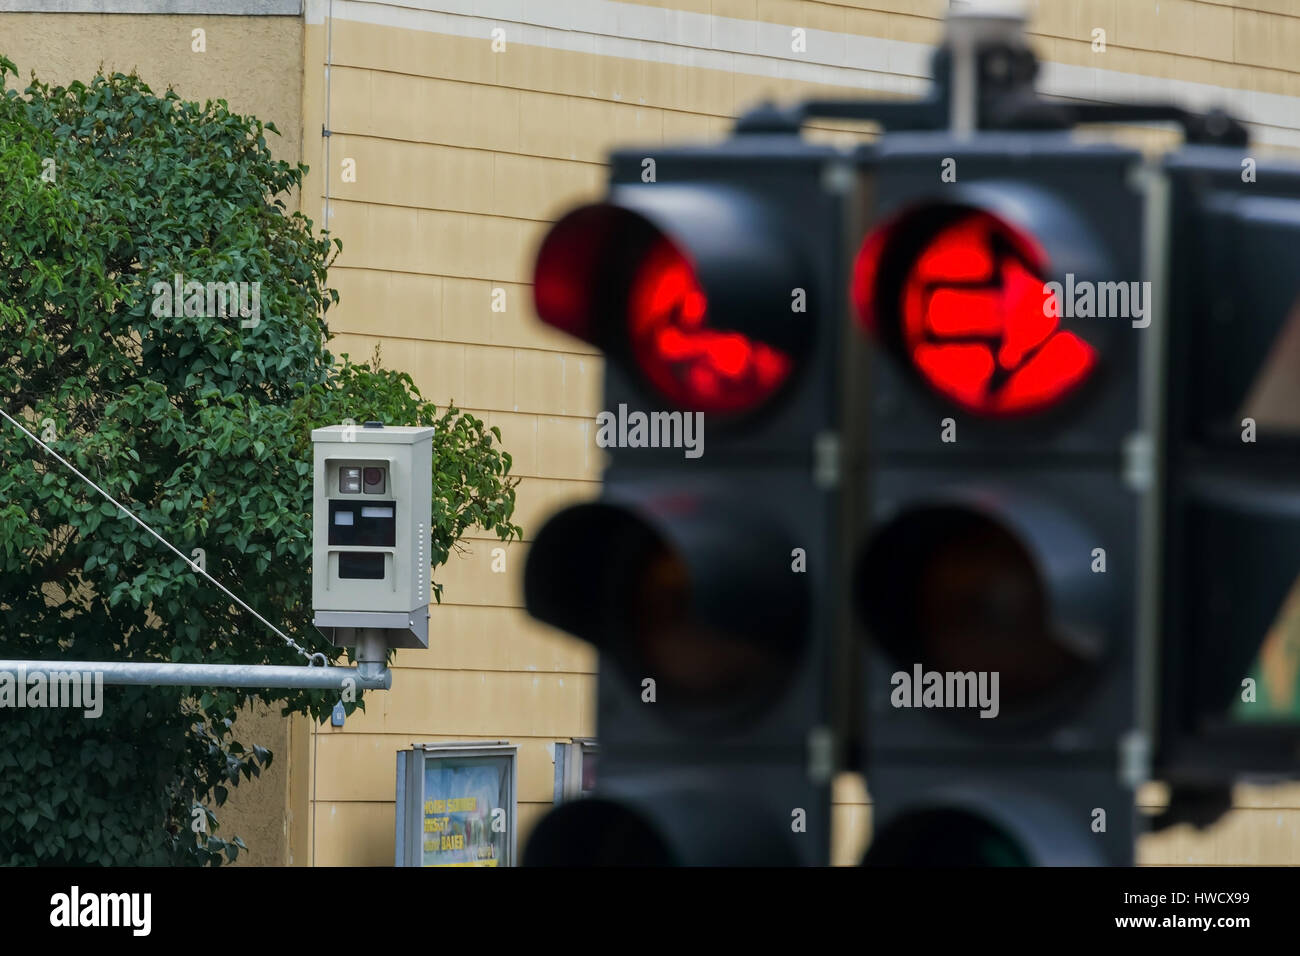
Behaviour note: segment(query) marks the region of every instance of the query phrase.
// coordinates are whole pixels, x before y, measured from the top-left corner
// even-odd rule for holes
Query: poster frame
[[[517,866],[517,860],[518,746],[507,741],[478,741],[414,743],[410,749],[397,752],[395,866],[423,866],[423,808],[426,800],[425,787],[425,769],[429,761],[452,758],[460,759],[476,757],[508,757],[507,840],[508,859],[498,865]]]

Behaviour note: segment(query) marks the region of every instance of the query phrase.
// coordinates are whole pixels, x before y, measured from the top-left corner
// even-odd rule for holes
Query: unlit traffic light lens
[[[999,712],[1010,715],[1051,702],[1063,688],[1087,675],[1093,662],[1052,630],[1046,587],[1033,557],[1019,537],[990,517],[959,505],[916,509],[892,521],[874,536],[860,567],[858,588],[866,621],[873,636],[904,671],[919,663],[925,671],[998,674]]]
[[[972,413],[991,417],[1022,415],[1048,409],[1069,395],[1089,377],[1098,362],[1095,349],[1075,333],[1059,328],[1060,303],[1045,286],[1047,256],[1031,236],[983,210],[955,207],[911,213],[874,232],[863,244],[854,271],[854,299],[864,323],[893,346],[931,388]]]
[[[734,793],[712,791],[661,789],[654,784],[637,800],[599,795],[564,803],[542,818],[533,830],[523,856],[523,866],[692,866],[697,865],[798,866],[801,858],[783,818],[773,816],[769,807],[742,789]]]
[[[806,577],[789,571],[790,544],[783,531],[722,499],[686,497],[656,500],[637,510],[614,504],[582,504],[557,513],[538,533],[524,573],[525,604],[532,616],[594,643],[616,664],[626,694],[639,703],[649,678],[655,683],[655,713],[703,728],[743,723],[784,689],[808,645],[809,604]]]
[[[541,820],[532,833],[523,856],[523,866],[672,866],[679,865],[662,833],[640,813],[619,803],[599,798],[588,798],[561,805]]]
[[[688,704],[741,698],[747,691],[773,683],[790,664],[787,656],[770,647],[756,645],[750,635],[731,634],[701,622],[693,612],[689,569],[680,555],[654,541],[632,572],[632,605],[628,616],[635,655],[647,675],[655,676],[673,696]]]
[[[1024,848],[1002,828],[981,816],[968,811],[953,809],[934,809],[914,812],[899,819],[876,834],[863,862],[866,866],[927,866],[972,867],[1026,866],[1032,863]]]

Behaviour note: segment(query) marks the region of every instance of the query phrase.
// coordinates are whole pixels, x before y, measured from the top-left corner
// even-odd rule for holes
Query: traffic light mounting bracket
[[[932,89],[925,98],[909,101],[807,99],[783,108],[767,102],[743,114],[735,124],[734,133],[796,133],[812,118],[857,120],[878,123],[885,131],[951,129],[967,133],[978,130],[1066,130],[1080,124],[1173,122],[1181,126],[1186,142],[1215,145],[1244,146],[1248,140],[1247,126],[1223,110],[1213,109],[1200,114],[1169,103],[1072,103],[1044,99],[1033,89],[1039,63],[1024,39],[1023,19],[1015,15],[952,11],[949,17],[947,38],[934,52]]]

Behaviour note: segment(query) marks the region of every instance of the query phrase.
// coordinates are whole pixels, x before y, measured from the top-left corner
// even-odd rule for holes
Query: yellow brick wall
[[[340,729],[322,728],[309,751],[317,751],[314,858],[320,864],[386,864],[393,856],[394,753],[415,741],[501,738],[519,744],[519,847],[553,796],[550,742],[593,734],[594,657],[584,646],[531,622],[521,610],[519,581],[528,544],[546,515],[565,502],[596,494],[601,461],[592,437],[602,375],[599,356],[535,322],[528,288],[531,260],[548,222],[568,206],[600,193],[605,153],[613,146],[721,137],[736,113],[761,99],[846,94],[856,88],[891,96],[916,88],[911,44],[931,44],[939,37],[946,0],[654,0],[641,4],[603,4],[589,23],[547,0],[526,4],[426,0],[423,4],[337,3],[330,24],[325,3],[309,2],[304,43],[304,160],[312,166],[303,209],[321,222],[327,174],[332,227],[345,249],[331,275],[342,301],[331,315],[335,350],[367,357],[378,342],[386,364],[409,370],[426,396],[441,404],[451,399],[499,427],[521,477],[518,514],[526,540],[509,548],[507,574],[491,572],[493,539],[472,535],[469,552],[438,571],[446,602],[432,611],[430,650],[400,653],[391,693],[371,696],[369,712]],[[1184,0],[1043,0],[1031,5],[1033,42],[1048,65],[1043,77],[1107,91],[1126,74],[1282,96],[1300,96],[1299,13],[1287,0],[1233,4]],[[1237,810],[1205,835],[1178,830],[1144,838],[1138,852],[1143,863],[1300,861],[1300,788],[1239,790]],[[856,862],[869,835],[870,801],[860,778],[846,775],[835,786],[836,863]],[[816,30],[813,66],[760,45],[771,24]],[[1279,119],[1279,101],[1260,102],[1266,121],[1256,129],[1282,148],[1300,145],[1300,107]],[[847,64],[834,53],[862,37],[892,41],[882,58]],[[1169,134],[1145,128],[1125,131],[1147,144],[1166,144]],[[618,44],[647,28],[663,34],[634,48]],[[506,292],[507,312],[491,312],[493,289]],[[1092,50],[1093,28],[1106,30],[1106,52]],[[820,123],[814,135],[843,136],[845,127]],[[492,51],[492,29],[504,29],[505,51]],[[343,182],[343,160],[356,163],[356,182]]]
[[[547,221],[573,196],[597,194],[601,179],[597,148],[582,156],[544,143],[544,132],[520,118],[536,108],[525,91],[497,85],[492,57],[477,56],[465,41],[335,21],[330,94],[330,224],[345,246],[331,274],[342,304],[330,317],[334,351],[367,357],[378,342],[385,364],[409,371],[424,394],[442,406],[450,401],[500,427],[520,483],[516,519],[525,529],[525,542],[507,547],[507,573],[492,572],[493,537],[473,532],[466,550],[434,575],[445,588],[444,604],[433,607],[429,650],[399,653],[392,692],[370,697],[367,714],[319,731],[314,848],[319,864],[387,864],[393,860],[395,753],[420,740],[508,739],[518,746],[519,842],[553,800],[554,770],[548,743],[594,733],[594,656],[583,644],[545,630],[522,612],[519,582],[528,544],[544,516],[564,502],[595,495],[600,465],[590,430],[599,400],[600,364],[594,353],[534,322],[529,306],[530,256]],[[307,113],[323,118],[323,31],[309,27]],[[323,176],[304,191],[308,212],[320,211]],[[313,177],[324,171],[323,144],[317,135],[314,145]],[[343,159],[356,161],[356,182],[343,182]],[[505,290],[506,312],[491,311],[495,289]]]

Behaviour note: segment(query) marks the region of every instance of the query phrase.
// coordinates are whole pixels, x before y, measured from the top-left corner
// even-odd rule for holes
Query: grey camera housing
[[[335,646],[356,646],[361,630],[381,630],[389,648],[426,648],[428,644],[428,606],[431,596],[430,533],[432,481],[432,437],[436,430],[430,427],[384,426],[371,423],[364,426],[349,424],[313,429],[313,622]]]

